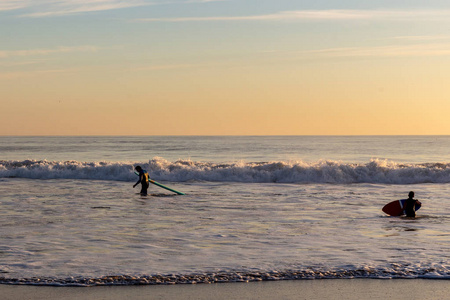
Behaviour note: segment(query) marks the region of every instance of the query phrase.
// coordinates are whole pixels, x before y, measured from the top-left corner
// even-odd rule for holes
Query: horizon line
[[[106,134],[94,135],[82,135],[84,134],[76,135],[44,135],[0,135],[0,137],[321,137],[319,136],[328,137],[422,137],[427,136],[431,137],[433,136],[437,137],[438,136],[445,137],[450,136],[450,134],[271,134],[267,135],[261,134],[243,134],[239,135],[235,134],[187,134],[182,135],[178,134],[160,135],[121,135]]]

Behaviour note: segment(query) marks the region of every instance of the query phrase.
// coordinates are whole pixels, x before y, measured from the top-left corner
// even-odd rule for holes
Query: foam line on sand
[[[35,300],[44,299],[108,299],[112,300],[119,299],[220,299],[340,299],[426,299],[447,299],[449,291],[449,280],[403,279],[380,280],[374,279],[333,279],[329,280],[303,280],[239,283],[203,284],[160,286],[121,286],[99,287],[58,287],[11,285],[0,285],[0,294],[4,300],[17,299],[31,299]]]

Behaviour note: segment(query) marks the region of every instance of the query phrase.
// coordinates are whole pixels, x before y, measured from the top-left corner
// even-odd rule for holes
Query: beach
[[[107,299],[111,300],[126,299],[160,299],[185,300],[194,299],[198,300],[219,299],[345,299],[349,300],[370,299],[419,299],[436,300],[447,299],[450,289],[448,280],[404,279],[381,280],[373,279],[332,279],[330,280],[310,280],[240,283],[182,285],[160,286],[126,286],[96,287],[60,287],[34,286],[0,285],[0,292],[3,300],[12,300],[19,299],[24,300],[83,299],[87,300],[94,299]]]

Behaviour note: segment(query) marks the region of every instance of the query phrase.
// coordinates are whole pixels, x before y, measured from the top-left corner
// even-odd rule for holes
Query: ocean
[[[140,137],[114,136],[110,137],[0,137],[0,283],[69,286],[160,284],[334,278],[409,278],[450,279],[450,274],[450,184],[450,136],[150,136]],[[415,219],[387,216],[380,210],[386,203],[407,197],[409,191],[414,191],[422,206]],[[138,179],[132,168],[139,164],[150,173],[150,178],[185,194],[178,195],[155,185],[150,186],[148,197],[142,197],[133,185]]]

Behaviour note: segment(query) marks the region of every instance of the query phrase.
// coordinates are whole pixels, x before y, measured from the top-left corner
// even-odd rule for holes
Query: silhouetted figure
[[[136,166],[135,169],[138,173],[139,177],[139,179],[136,184],[134,184],[133,188],[135,188],[140,182],[142,187],[141,188],[140,195],[145,196],[147,196],[147,192],[149,185],[149,175],[146,170],[144,170],[140,167],[142,166]]]
[[[406,217],[410,217],[414,218],[416,216],[415,211],[416,204],[417,205],[421,205],[421,202],[415,199],[413,199],[414,195],[415,195],[413,191],[412,191],[408,193],[408,198],[406,201],[405,205],[405,209]]]

